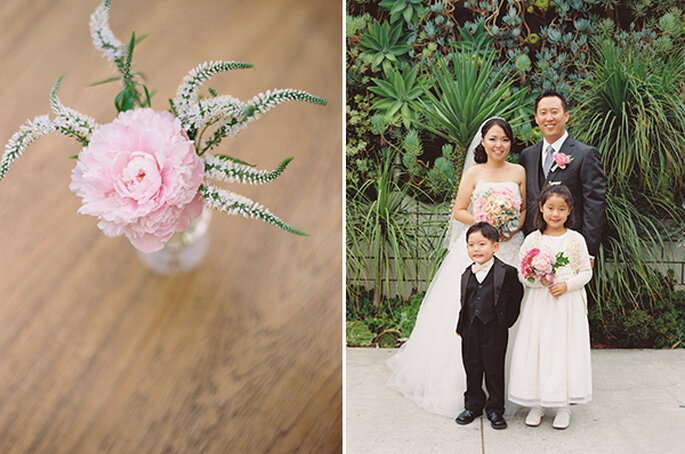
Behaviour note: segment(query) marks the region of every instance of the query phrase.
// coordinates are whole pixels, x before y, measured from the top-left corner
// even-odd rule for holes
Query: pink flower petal
[[[126,235],[134,246],[146,252],[160,249],[174,232],[184,230],[193,218],[200,214],[202,205],[198,190],[204,175],[204,167],[180,122],[167,112],[156,112],[147,108],[121,112],[112,123],[104,125],[94,132],[89,145],[83,149],[73,171],[70,189],[83,199],[80,213],[96,216],[100,221],[98,226],[107,236]]]

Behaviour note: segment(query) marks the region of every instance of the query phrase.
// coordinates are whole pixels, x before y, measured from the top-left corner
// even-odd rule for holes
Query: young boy
[[[508,328],[512,326],[518,317],[524,288],[518,280],[516,268],[506,264],[494,256],[499,248],[499,233],[494,227],[484,222],[479,222],[468,229],[466,236],[468,255],[475,263],[466,269],[461,278],[461,306],[456,331],[462,338],[462,355],[467,381],[465,396],[464,411],[455,419],[458,424],[465,425],[482,415],[484,407],[493,429],[504,429],[508,425],[503,417],[505,396],[504,367],[508,336]],[[487,401],[482,388],[483,374],[488,393]]]

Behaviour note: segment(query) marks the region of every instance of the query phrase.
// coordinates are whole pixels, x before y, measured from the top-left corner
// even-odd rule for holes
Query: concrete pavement
[[[510,427],[496,432],[484,417],[466,426],[458,426],[453,419],[428,413],[406,398],[384,385],[390,373],[385,361],[394,353],[394,349],[346,348],[346,412],[345,445],[347,454],[382,453],[504,453],[509,454],[534,453],[618,453],[685,453],[685,349],[669,350],[592,350],[593,378],[593,400],[590,404],[573,406],[571,424],[565,431],[551,428],[553,415],[546,414],[540,426],[533,428],[523,424],[528,410],[522,408],[506,419]]]

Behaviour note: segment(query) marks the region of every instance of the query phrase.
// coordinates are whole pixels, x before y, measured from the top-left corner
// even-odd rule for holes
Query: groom
[[[521,153],[519,162],[526,169],[526,199],[527,211],[523,229],[526,235],[534,230],[534,220],[538,209],[537,200],[541,191],[546,185],[563,183],[570,189],[574,204],[571,215],[573,219],[573,228],[584,236],[593,265],[601,242],[604,220],[606,181],[598,150],[575,140],[569,136],[565,126],[569,118],[566,100],[560,93],[552,90],[546,90],[535,100],[535,120],[543,135],[543,141],[525,149]]]

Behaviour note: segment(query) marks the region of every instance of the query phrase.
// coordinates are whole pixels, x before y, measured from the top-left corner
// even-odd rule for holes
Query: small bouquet
[[[217,61],[201,64],[191,70],[181,83],[168,111],[152,110],[149,89],[139,80],[143,77],[131,68],[133,49],[140,40],[133,33],[128,44],[120,42],[113,34],[109,25],[110,0],[104,0],[90,17],[90,32],[95,47],[115,65],[121,75],[101,82],[121,81],[123,88],[114,101],[118,114],[112,122],[101,126],[92,118],[62,104],[57,95],[62,76],[55,82],[49,99],[54,116],[43,115],[27,121],[8,141],[0,163],[0,181],[17,158],[38,138],[56,132],[72,138],[83,146],[72,174],[70,189],[83,199],[79,213],[98,217],[98,227],[108,236],[125,235],[136,248],[144,252],[160,250],[173,234],[186,229],[193,218],[199,216],[204,205],[222,212],[260,219],[292,233],[306,235],[282,221],[261,205],[241,195],[226,191],[210,182],[262,184],[270,182],[280,175],[292,158],[287,158],[271,171],[260,170],[237,158],[223,154],[212,154],[225,137],[236,135],[263,114],[282,103],[295,100],[325,105],[325,100],[300,90],[276,89],[261,93],[246,102],[230,96],[221,96],[209,87],[209,96],[200,96],[200,87],[215,74],[231,70],[253,68],[252,64],[230,61]]]
[[[521,262],[521,273],[529,282],[533,283],[537,280],[540,281],[543,277],[548,281],[550,286],[554,284],[555,280],[555,273],[557,269],[569,263],[569,260],[562,250],[555,255],[549,248],[533,248],[524,256]]]
[[[474,217],[476,222],[486,222],[494,226],[498,231],[501,234],[515,230],[518,226],[520,218],[520,212],[522,201],[520,195],[513,191],[507,188],[499,188],[497,189],[490,189],[472,201]]]

